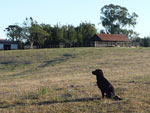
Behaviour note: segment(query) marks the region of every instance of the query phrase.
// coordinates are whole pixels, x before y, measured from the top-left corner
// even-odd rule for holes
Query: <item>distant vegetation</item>
[[[38,22],[32,19],[34,18],[31,17],[29,18],[25,18],[27,19],[23,22],[23,26],[15,25],[11,25],[6,28],[6,33],[10,40],[17,41],[21,43],[25,42],[25,44],[30,44],[30,45],[32,48],[34,44],[35,45],[41,48],[42,47],[47,47],[50,45],[57,45],[63,43],[68,45],[69,46],[89,46],[92,37],[97,31],[94,24],[89,23],[85,22],[80,23],[80,25],[76,27],[75,27],[72,25],[63,25],[57,24],[52,27],[51,25],[47,24],[38,24]]]
[[[140,46],[145,47],[150,47],[150,37],[146,37],[142,38],[136,38],[135,41],[140,42]]]
[[[13,25],[9,25],[5,30],[6,33],[9,39],[13,41],[17,41],[18,42],[20,47],[24,45],[30,45],[30,47],[36,46],[39,48],[43,48],[48,47],[51,45],[57,45],[64,44],[70,47],[75,46],[90,46],[93,34],[98,33],[98,32],[94,24],[86,22],[82,22],[77,26],[76,27],[72,25],[65,25],[57,24],[53,26],[49,24],[40,24],[35,20],[31,17],[30,18],[26,18],[22,25],[17,25],[19,24]],[[127,8],[119,6],[120,5],[109,4],[111,5],[106,5],[103,7],[101,9],[100,23],[101,23],[104,29],[100,29],[100,33],[113,34],[124,34],[128,36],[132,41],[139,41],[141,46],[148,47],[150,46],[150,38],[148,37],[142,39],[139,37],[139,33],[136,32],[131,29],[128,28],[132,27],[133,29],[137,23],[136,21],[138,16],[135,12],[130,14]]]

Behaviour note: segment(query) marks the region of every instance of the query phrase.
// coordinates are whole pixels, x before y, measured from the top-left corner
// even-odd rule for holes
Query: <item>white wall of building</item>
[[[11,49],[18,49],[18,44],[11,44]]]
[[[3,49],[4,49],[4,45],[2,44],[0,44],[0,50]]]

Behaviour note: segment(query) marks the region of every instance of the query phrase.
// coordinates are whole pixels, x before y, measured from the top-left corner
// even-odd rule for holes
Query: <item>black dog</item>
[[[95,69],[97,70],[91,72],[93,73],[91,74],[96,75],[98,88],[100,89],[102,94],[102,97],[103,99],[106,93],[106,97],[109,98],[116,100],[122,100],[122,99],[115,95],[115,91],[113,87],[109,81],[105,78],[101,69]]]

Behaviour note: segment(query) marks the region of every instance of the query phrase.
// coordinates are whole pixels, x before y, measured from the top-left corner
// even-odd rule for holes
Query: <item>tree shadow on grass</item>
[[[62,63],[68,60],[73,57],[71,54],[63,54],[63,56],[59,58],[57,58],[47,61],[43,61],[43,64],[40,65],[35,67],[31,68],[28,70],[15,74],[11,75],[12,77],[19,76],[23,76],[28,73],[33,73],[39,71],[43,68],[50,66],[54,66],[58,64]]]
[[[101,98],[96,98],[89,97],[85,98],[81,98],[68,100],[56,101],[46,101],[35,103],[28,104],[21,102],[23,103],[19,102],[14,104],[8,104],[4,102],[0,102],[0,109],[3,108],[15,107],[20,106],[32,105],[36,105],[40,106],[43,105],[47,105],[58,104],[59,103],[60,104],[74,102],[72,103],[77,102],[87,102],[92,101],[101,100]]]
[[[43,68],[49,66],[53,66],[57,64],[59,64],[68,60],[75,57],[74,55],[68,53],[64,53],[61,57],[53,59],[48,61],[44,61],[44,64],[39,66],[41,68]]]
[[[36,103],[39,105],[48,105],[60,103],[64,103],[77,102],[86,102],[90,101],[101,100],[101,98],[81,98],[77,99],[68,100],[58,101],[47,101]]]
[[[63,58],[59,58],[51,60],[47,61],[44,61],[44,64],[39,66],[41,68],[43,68],[49,66],[53,66],[57,64],[65,61],[67,59]]]

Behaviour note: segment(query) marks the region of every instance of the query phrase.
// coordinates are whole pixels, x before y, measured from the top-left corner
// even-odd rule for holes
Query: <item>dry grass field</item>
[[[0,51],[0,113],[150,113],[150,48],[69,48],[63,49],[51,49],[29,50],[5,51]],[[101,94],[99,90],[96,85],[96,80],[95,76],[90,73],[97,68],[101,68],[103,71],[105,76],[112,84],[116,90],[116,94],[120,97],[124,99],[120,101],[116,101],[109,99],[102,99]]]

